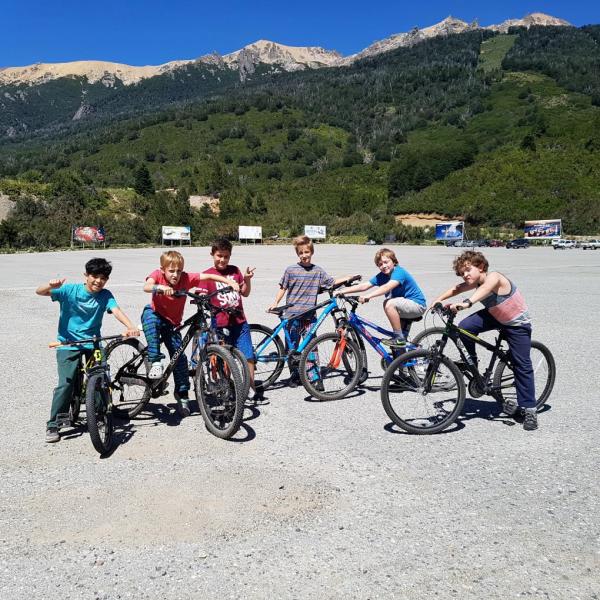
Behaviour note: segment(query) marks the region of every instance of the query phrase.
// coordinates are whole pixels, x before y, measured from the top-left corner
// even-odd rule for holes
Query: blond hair
[[[308,246],[311,253],[314,253],[314,246],[312,241],[309,237],[305,235],[301,235],[293,239],[293,245],[297,254],[298,254],[298,248],[302,246]]]
[[[392,260],[393,264],[398,266],[398,260],[394,252],[390,249],[386,248],[382,248],[376,252],[374,259],[375,263],[378,267],[382,257],[385,256]]]
[[[170,265],[174,265],[183,269],[184,265],[184,257],[178,251],[174,251],[170,250],[163,253],[160,258],[160,265],[163,269]]]

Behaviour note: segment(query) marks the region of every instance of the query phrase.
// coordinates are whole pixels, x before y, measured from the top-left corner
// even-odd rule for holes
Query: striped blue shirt
[[[295,305],[286,311],[286,318],[292,317],[315,306],[317,302],[318,291],[319,287],[328,287],[334,284],[334,278],[329,276],[322,268],[316,265],[312,264],[305,266],[300,263],[297,263],[286,268],[279,284],[281,288],[287,291],[286,303]]]

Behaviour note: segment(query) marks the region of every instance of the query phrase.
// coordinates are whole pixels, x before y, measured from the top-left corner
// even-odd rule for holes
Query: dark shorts
[[[249,324],[246,322],[242,324],[221,328],[220,331],[224,333],[224,338],[227,343],[237,348],[245,356],[247,360],[255,360]]]

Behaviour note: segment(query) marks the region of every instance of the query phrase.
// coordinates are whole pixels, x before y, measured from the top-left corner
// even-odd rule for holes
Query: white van
[[[560,239],[553,239],[552,241],[552,245],[555,250],[557,249],[561,249],[576,248],[576,243],[574,240],[570,240],[562,239],[558,238]]]

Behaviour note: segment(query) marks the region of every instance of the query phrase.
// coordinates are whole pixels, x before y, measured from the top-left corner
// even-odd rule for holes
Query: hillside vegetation
[[[17,201],[11,216],[0,225],[0,245],[16,248],[65,246],[71,223],[104,224],[112,242],[157,243],[161,225],[192,224],[195,241],[204,242],[218,234],[236,236],[238,224],[262,224],[264,235],[294,235],[306,224],[326,224],[330,235],[357,235],[380,240],[392,232],[399,240],[422,240],[432,233],[395,224],[394,213],[430,212],[467,219],[471,229],[519,230],[524,219],[562,218],[565,231],[574,235],[600,231],[600,111],[597,100],[600,80],[599,26],[580,28],[535,28],[499,35],[478,31],[433,40],[356,63],[350,67],[269,76],[220,97],[160,112],[154,112],[51,137],[0,146],[0,190]],[[189,194],[219,196],[220,214],[189,208]]]

